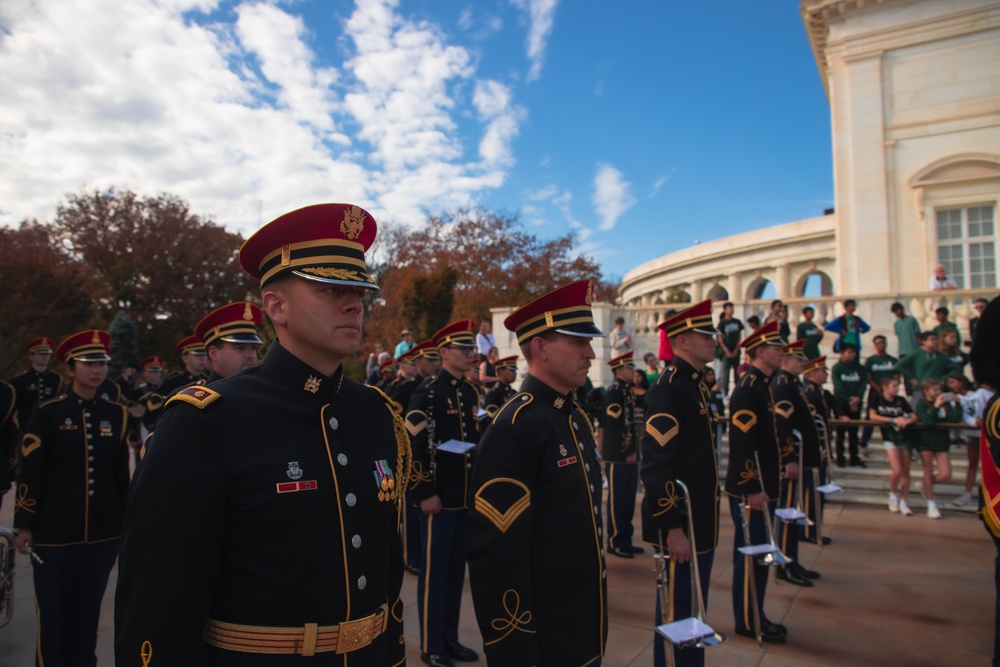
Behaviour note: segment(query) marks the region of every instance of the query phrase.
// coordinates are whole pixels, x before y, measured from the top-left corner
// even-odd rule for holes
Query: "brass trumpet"
[[[13,616],[14,599],[13,595],[15,570],[14,569],[14,532],[5,527],[0,527],[0,629],[8,624]]]
[[[669,664],[674,665],[673,646],[681,648],[702,648],[718,646],[728,639],[724,633],[718,632],[704,622],[703,602],[692,509],[689,491],[684,482],[678,479],[675,483],[683,490],[688,524],[688,534],[691,550],[690,587],[691,585],[692,616],[655,627],[656,632],[670,644],[667,648]],[[660,550],[654,557],[656,563],[657,585],[662,612],[669,609],[669,587],[677,584],[668,578],[666,562],[669,558],[665,546],[664,538],[661,531],[659,537]]]

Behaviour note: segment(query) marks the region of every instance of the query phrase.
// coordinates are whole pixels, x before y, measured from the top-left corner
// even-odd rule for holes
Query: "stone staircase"
[[[868,458],[863,459],[868,468],[832,466],[833,480],[844,490],[826,496],[827,502],[874,506],[887,508],[891,469],[877,428],[869,445]],[[965,445],[953,445],[949,451],[952,467],[952,476],[949,482],[935,485],[935,495],[942,512],[976,513],[978,508],[978,477],[971,502],[962,507],[953,506],[950,502],[963,493],[968,464]],[[919,459],[911,462],[911,479],[909,504],[916,514],[926,510],[926,502],[919,490],[918,482],[922,482],[922,465]],[[724,481],[728,457],[728,436],[723,436],[721,447],[720,479]]]

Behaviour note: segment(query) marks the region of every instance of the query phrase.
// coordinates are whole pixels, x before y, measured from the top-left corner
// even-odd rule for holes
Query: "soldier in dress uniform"
[[[769,621],[763,611],[769,567],[759,563],[756,557],[745,557],[737,549],[746,545],[743,530],[744,505],[749,504],[749,531],[752,545],[767,542],[765,521],[772,521],[784,465],[784,475],[793,478],[798,476],[797,458],[793,452],[782,451],[777,440],[774,406],[770,388],[773,375],[781,365],[784,344],[780,335],[778,322],[774,321],[761,327],[741,342],[750,360],[750,368],[740,379],[732,395],[730,405],[731,422],[729,460],[724,490],[729,497],[730,512],[735,526],[733,581],[733,605],[737,635],[755,638],[756,630],[748,577],[754,577],[762,640],[772,643],[783,643],[788,631],[783,625]]]
[[[174,346],[180,357],[184,367],[168,374],[164,377],[157,392],[167,399],[182,389],[195,384],[205,384],[208,376],[206,372],[208,360],[205,344],[195,335],[185,337]]]
[[[211,383],[256,366],[258,362],[257,351],[262,342],[257,331],[262,319],[262,311],[257,305],[247,302],[235,302],[221,307],[206,315],[195,327],[195,334],[205,346],[210,370],[206,383]]]
[[[469,517],[469,560],[472,595],[489,665],[600,666],[608,632],[606,566],[602,547],[601,476],[594,433],[588,417],[574,398],[574,390],[583,385],[595,355],[590,339],[604,335],[594,323],[592,310],[593,282],[584,280],[561,287],[514,311],[503,323],[515,335],[529,369],[519,391],[501,409],[484,434],[472,480],[475,502]]]
[[[657,594],[655,620],[656,626],[692,616],[694,612],[691,585],[692,558],[696,557],[702,594],[707,597],[718,534],[719,506],[719,477],[709,392],[702,379],[702,370],[714,357],[718,332],[712,324],[711,300],[707,300],[676,314],[659,325],[671,343],[675,356],[645,395],[646,420],[641,442],[642,452],[641,476],[645,490],[642,506],[643,540],[669,555],[669,564],[665,566],[669,586],[668,613],[664,619],[660,595]],[[674,648],[674,665],[704,665],[704,649],[690,647],[682,649]],[[656,634],[654,646],[654,667],[666,665],[665,641]],[[676,480],[684,482],[690,493],[691,518],[695,532],[693,539],[689,532],[686,502]],[[707,605],[707,599],[702,599],[702,609]]]
[[[388,393],[397,376],[398,367],[398,363],[396,359],[390,357],[380,362],[379,369],[381,374],[381,378],[376,384],[372,385],[384,392]]]
[[[995,612],[993,666],[1000,665],[1000,390],[1000,347],[995,343],[1000,337],[1000,299],[994,298],[987,306],[980,319],[970,355],[973,374],[980,386],[995,392],[983,411],[980,446],[983,464],[979,510],[987,531],[994,543],[996,551],[995,564]]]
[[[830,403],[824,386],[828,378],[828,372],[825,355],[806,361],[801,374],[805,381],[804,394],[815,423],[816,416],[820,417],[825,427],[825,433],[829,436]],[[803,526],[800,535],[802,540],[812,543],[818,543],[816,523],[821,520],[825,499],[821,493],[818,507],[813,500],[813,480],[811,475],[807,474],[803,478],[806,513],[814,525]],[[827,468],[828,464],[826,442],[819,439],[819,462],[816,482],[820,485],[826,484]],[[823,544],[830,544],[832,539],[823,535],[822,540]]]
[[[117,664],[155,667],[221,665],[257,666],[299,664],[301,655],[323,665],[398,665],[406,661],[400,595],[403,572],[401,542],[398,531],[402,481],[409,475],[409,449],[404,427],[386,395],[346,378],[340,361],[357,353],[361,340],[364,292],[376,288],[363,257],[376,236],[376,223],[364,209],[347,204],[322,204],[295,210],[268,223],[245,242],[238,256],[245,271],[260,281],[264,307],[278,335],[260,365],[205,386],[189,386],[167,402],[133,486],[119,562],[115,636]],[[217,338],[253,332],[254,314],[248,303],[238,305],[248,318],[220,318],[207,345]]]
[[[792,458],[797,462],[801,459],[803,469],[798,479],[782,478],[778,507],[793,508],[798,504],[798,485],[805,478],[812,478],[804,469],[816,469],[819,464],[819,437],[799,377],[805,362],[805,340],[801,339],[784,346],[781,366],[775,373],[771,384],[778,438],[782,448],[783,459]],[[778,544],[782,552],[793,561],[789,564],[778,568],[777,577],[787,582],[806,587],[812,586],[812,580],[820,577],[818,572],[805,568],[799,561],[799,551],[798,547],[800,527],[797,523],[781,521],[777,533]],[[806,488],[803,486],[803,512],[805,508]],[[799,438],[804,449],[799,451]],[[811,483],[808,492],[812,492]]]
[[[102,599],[118,551],[129,481],[128,448],[125,439],[127,419],[125,406],[99,397],[96,391],[107,375],[111,336],[105,331],[87,330],[66,338],[57,349],[57,357],[66,364],[70,380],[66,393],[38,405],[24,431],[21,443],[21,466],[16,485],[14,524],[18,532],[14,545],[22,555],[34,550],[33,572],[38,630],[36,665],[95,665],[98,624]]]
[[[2,506],[3,497],[9,491],[15,475],[17,445],[19,426],[17,419],[16,391],[10,383],[0,382],[0,506]]]
[[[611,359],[608,364],[614,374],[615,379],[605,392],[603,409],[597,441],[605,464],[605,471],[609,486],[607,509],[607,550],[619,557],[633,558],[634,554],[644,552],[643,548],[632,544],[633,531],[632,522],[638,485],[638,446],[635,427],[635,398],[632,386],[634,367],[631,351]]]
[[[479,658],[475,651],[458,643],[458,626],[466,563],[466,519],[468,512],[470,480],[473,463],[473,447],[479,440],[476,393],[463,376],[473,363],[475,351],[474,324],[473,320],[459,320],[439,330],[431,339],[441,358],[441,369],[437,375],[423,382],[412,395],[406,417],[406,427],[410,435],[413,450],[414,470],[410,492],[422,512],[419,518],[422,553],[417,590],[422,660],[433,667],[452,664],[452,660],[473,661]],[[460,448],[467,451],[443,451],[438,446],[453,440],[464,444]]]
[[[24,348],[31,367],[25,372],[13,377],[9,381],[15,390],[17,401],[17,419],[21,427],[25,427],[30,419],[32,408],[40,402],[53,398],[58,395],[62,380],[58,374],[48,370],[55,344],[51,339],[43,337],[31,340]]]
[[[517,375],[518,354],[506,357],[497,359],[493,366],[495,375],[497,379],[492,388],[483,398],[484,415],[480,418],[480,430],[484,431],[503,405],[517,392],[511,386]]]
[[[426,340],[399,358],[399,366],[402,374],[390,388],[389,396],[392,400],[392,406],[397,415],[404,416],[414,392],[420,384],[437,373],[437,365],[441,360],[432,341]],[[417,575],[420,571],[420,507],[414,504],[407,484],[405,505],[403,509],[403,544],[406,555],[406,571]],[[413,367],[413,376],[410,375],[409,365]],[[411,477],[411,482],[417,481]]]
[[[139,438],[142,442],[151,430],[165,402],[165,398],[161,391],[161,379],[165,361],[160,355],[152,355],[141,360],[138,365],[143,381],[135,387],[130,397],[129,414],[138,420],[141,427]]]

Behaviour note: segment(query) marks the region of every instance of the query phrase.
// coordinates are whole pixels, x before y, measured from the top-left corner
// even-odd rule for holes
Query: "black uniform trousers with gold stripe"
[[[638,484],[639,473],[637,464],[605,462],[605,470],[609,481],[608,498],[608,537],[609,547],[623,551],[628,552],[633,548],[633,520]]]
[[[471,472],[474,460],[471,452],[463,454],[437,451],[437,445],[453,439],[468,443],[478,443],[479,431],[475,414],[478,408],[478,397],[471,384],[441,368],[438,374],[424,381],[412,394],[405,422],[414,452],[414,473],[410,490],[415,504],[438,495],[442,509],[437,515],[420,514],[421,558],[417,590],[421,651],[430,654],[445,654],[445,642],[456,642],[466,566],[466,529]]]
[[[735,623],[737,631],[755,632],[754,622],[753,601],[749,577],[754,577],[756,584],[758,610],[763,628],[771,624],[764,614],[763,603],[765,597],[770,567],[759,564],[757,556],[747,557],[738,551],[741,547],[747,546],[742,528],[742,513],[747,508],[741,508],[744,498],[728,496],[733,523],[736,528],[734,532],[733,563],[734,571],[732,593]],[[773,521],[775,505],[773,500],[768,503],[768,511],[766,517],[762,511],[749,510],[749,532],[751,544],[763,544],[768,541],[765,521]],[[748,569],[748,561],[753,563]]]
[[[632,552],[633,522],[639,474],[637,463],[627,463],[628,458],[637,455],[637,444],[634,429],[635,401],[631,384],[617,378],[609,387],[605,395],[603,412],[601,421],[603,430],[603,455],[609,487],[607,505],[608,524],[607,528],[608,548],[628,553]]]
[[[667,574],[669,585],[666,611],[662,607],[661,595],[657,595],[655,617],[655,626],[684,619],[693,615],[692,572],[692,561],[679,565],[672,560],[667,563]],[[702,610],[707,612],[707,599],[715,553],[715,549],[697,554],[699,578],[702,594]],[[674,667],[703,667],[705,663],[705,652],[703,648],[688,647],[674,649]],[[666,663],[665,642],[658,635],[654,644],[653,667],[665,667]]]

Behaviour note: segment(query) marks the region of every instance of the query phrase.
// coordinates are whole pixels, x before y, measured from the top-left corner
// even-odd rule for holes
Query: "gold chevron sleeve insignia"
[[[788,419],[794,412],[794,406],[791,401],[785,400],[775,402],[774,408],[775,412],[785,419]]]
[[[501,533],[505,533],[521,514],[530,507],[530,492],[526,485],[516,479],[500,477],[489,481],[480,488],[475,495],[474,508],[495,526]]]
[[[21,452],[22,459],[26,457],[41,446],[41,439],[37,436],[27,432],[23,437],[22,441]]]
[[[671,415],[667,413],[658,413],[648,417],[645,427],[646,433],[656,441],[660,447],[664,446],[679,433],[679,425],[677,420]]]
[[[609,404],[606,409],[606,414],[611,417],[615,419],[619,418],[622,413],[622,406],[619,404]]]
[[[427,425],[427,416],[423,411],[413,410],[406,414],[405,425],[407,431],[411,437],[414,437],[424,430]]]
[[[750,430],[757,423],[757,417],[751,410],[740,410],[731,416],[731,423],[738,428],[744,433],[748,433]]]

